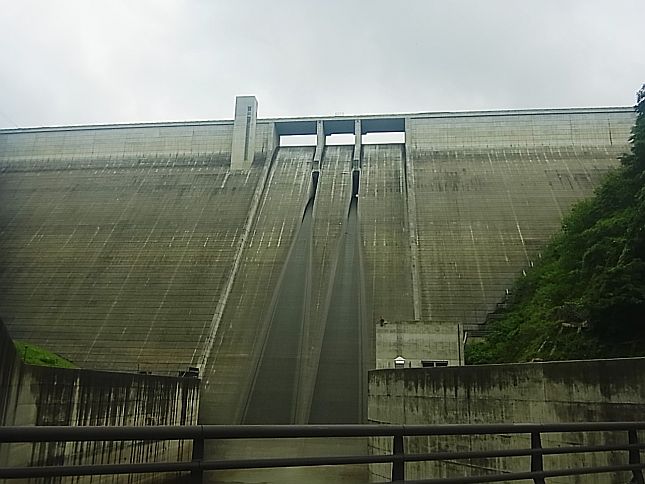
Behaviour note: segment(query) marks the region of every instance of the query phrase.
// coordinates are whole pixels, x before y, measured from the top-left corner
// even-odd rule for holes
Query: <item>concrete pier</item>
[[[235,112],[235,117],[233,125],[233,129],[231,153],[231,169],[236,170],[249,169],[253,162],[255,153],[255,145],[258,103],[254,96],[238,96],[236,99]]]

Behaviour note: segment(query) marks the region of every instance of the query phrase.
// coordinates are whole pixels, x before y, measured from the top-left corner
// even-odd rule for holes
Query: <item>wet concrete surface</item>
[[[239,440],[225,441],[209,449],[219,458],[233,459],[250,458],[361,455],[367,455],[367,438],[322,439],[314,439],[248,440]],[[298,484],[302,483],[313,484],[331,483],[356,484],[369,482],[368,465],[348,465],[343,466],[299,467],[273,469],[211,471],[205,474],[204,482],[213,483],[238,484]]]
[[[322,346],[309,422],[314,424],[329,423],[358,423],[363,420],[362,403],[363,399],[362,382],[363,360],[361,323],[363,318],[362,303],[362,285],[360,265],[360,235],[358,231],[357,201],[355,197],[351,203],[341,246]]]
[[[276,302],[273,308],[266,341],[261,355],[244,417],[244,424],[283,424],[294,423],[298,392],[299,360],[301,356],[301,341],[304,322],[311,257],[312,219],[311,201],[305,210],[303,220],[280,281]]]
[[[243,424],[329,423],[359,423],[364,420],[364,407],[363,374],[366,370],[364,354],[364,327],[363,274],[361,264],[361,243],[358,218],[358,177],[356,175],[352,195],[338,249],[336,269],[332,282],[330,299],[323,337],[317,348],[303,348],[303,336],[306,332],[308,308],[311,286],[313,204],[315,197],[315,190],[304,212],[302,221],[279,282],[266,327],[266,338],[258,355],[258,363],[245,409]],[[304,378],[301,373],[304,360],[313,354],[318,358],[316,376]],[[313,395],[310,408],[304,399],[305,394]],[[312,354],[303,354],[304,350]]]

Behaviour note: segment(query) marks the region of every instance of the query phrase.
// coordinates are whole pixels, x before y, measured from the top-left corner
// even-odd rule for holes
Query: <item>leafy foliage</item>
[[[466,350],[466,363],[475,364],[543,360],[577,359],[645,355],[645,102],[641,102],[631,138],[631,152],[621,158],[621,167],[610,173],[591,198],[578,203],[563,222],[562,229],[550,242],[541,261],[517,283],[513,291],[514,298],[499,319],[489,324],[490,334],[484,341],[472,344]]]

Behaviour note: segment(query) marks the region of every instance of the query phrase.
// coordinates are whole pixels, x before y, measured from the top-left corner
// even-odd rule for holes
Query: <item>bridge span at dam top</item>
[[[202,407],[203,423],[356,421],[363,419],[366,369],[391,365],[397,355],[416,367],[425,362],[462,363],[463,328],[481,324],[521,273],[530,269],[574,202],[587,196],[625,150],[635,115],[630,107],[258,119],[256,99],[238,97],[234,120],[14,129],[0,130],[0,313],[14,338],[45,346],[84,367],[171,373],[199,366],[203,380]],[[395,143],[367,143],[369,133],[403,133]],[[310,146],[287,146],[285,136],[315,135]],[[336,134],[354,134],[352,144],[330,144]]]

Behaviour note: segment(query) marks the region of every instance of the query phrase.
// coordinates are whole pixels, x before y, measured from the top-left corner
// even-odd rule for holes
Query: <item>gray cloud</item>
[[[525,0],[380,1],[212,1],[127,0],[93,1],[2,0],[0,24],[0,127],[165,120],[232,118],[235,94],[255,94],[259,100],[261,117],[324,114],[547,107],[631,105],[635,91],[645,79],[645,59],[639,51],[643,37],[639,22],[645,15],[643,0]]]

